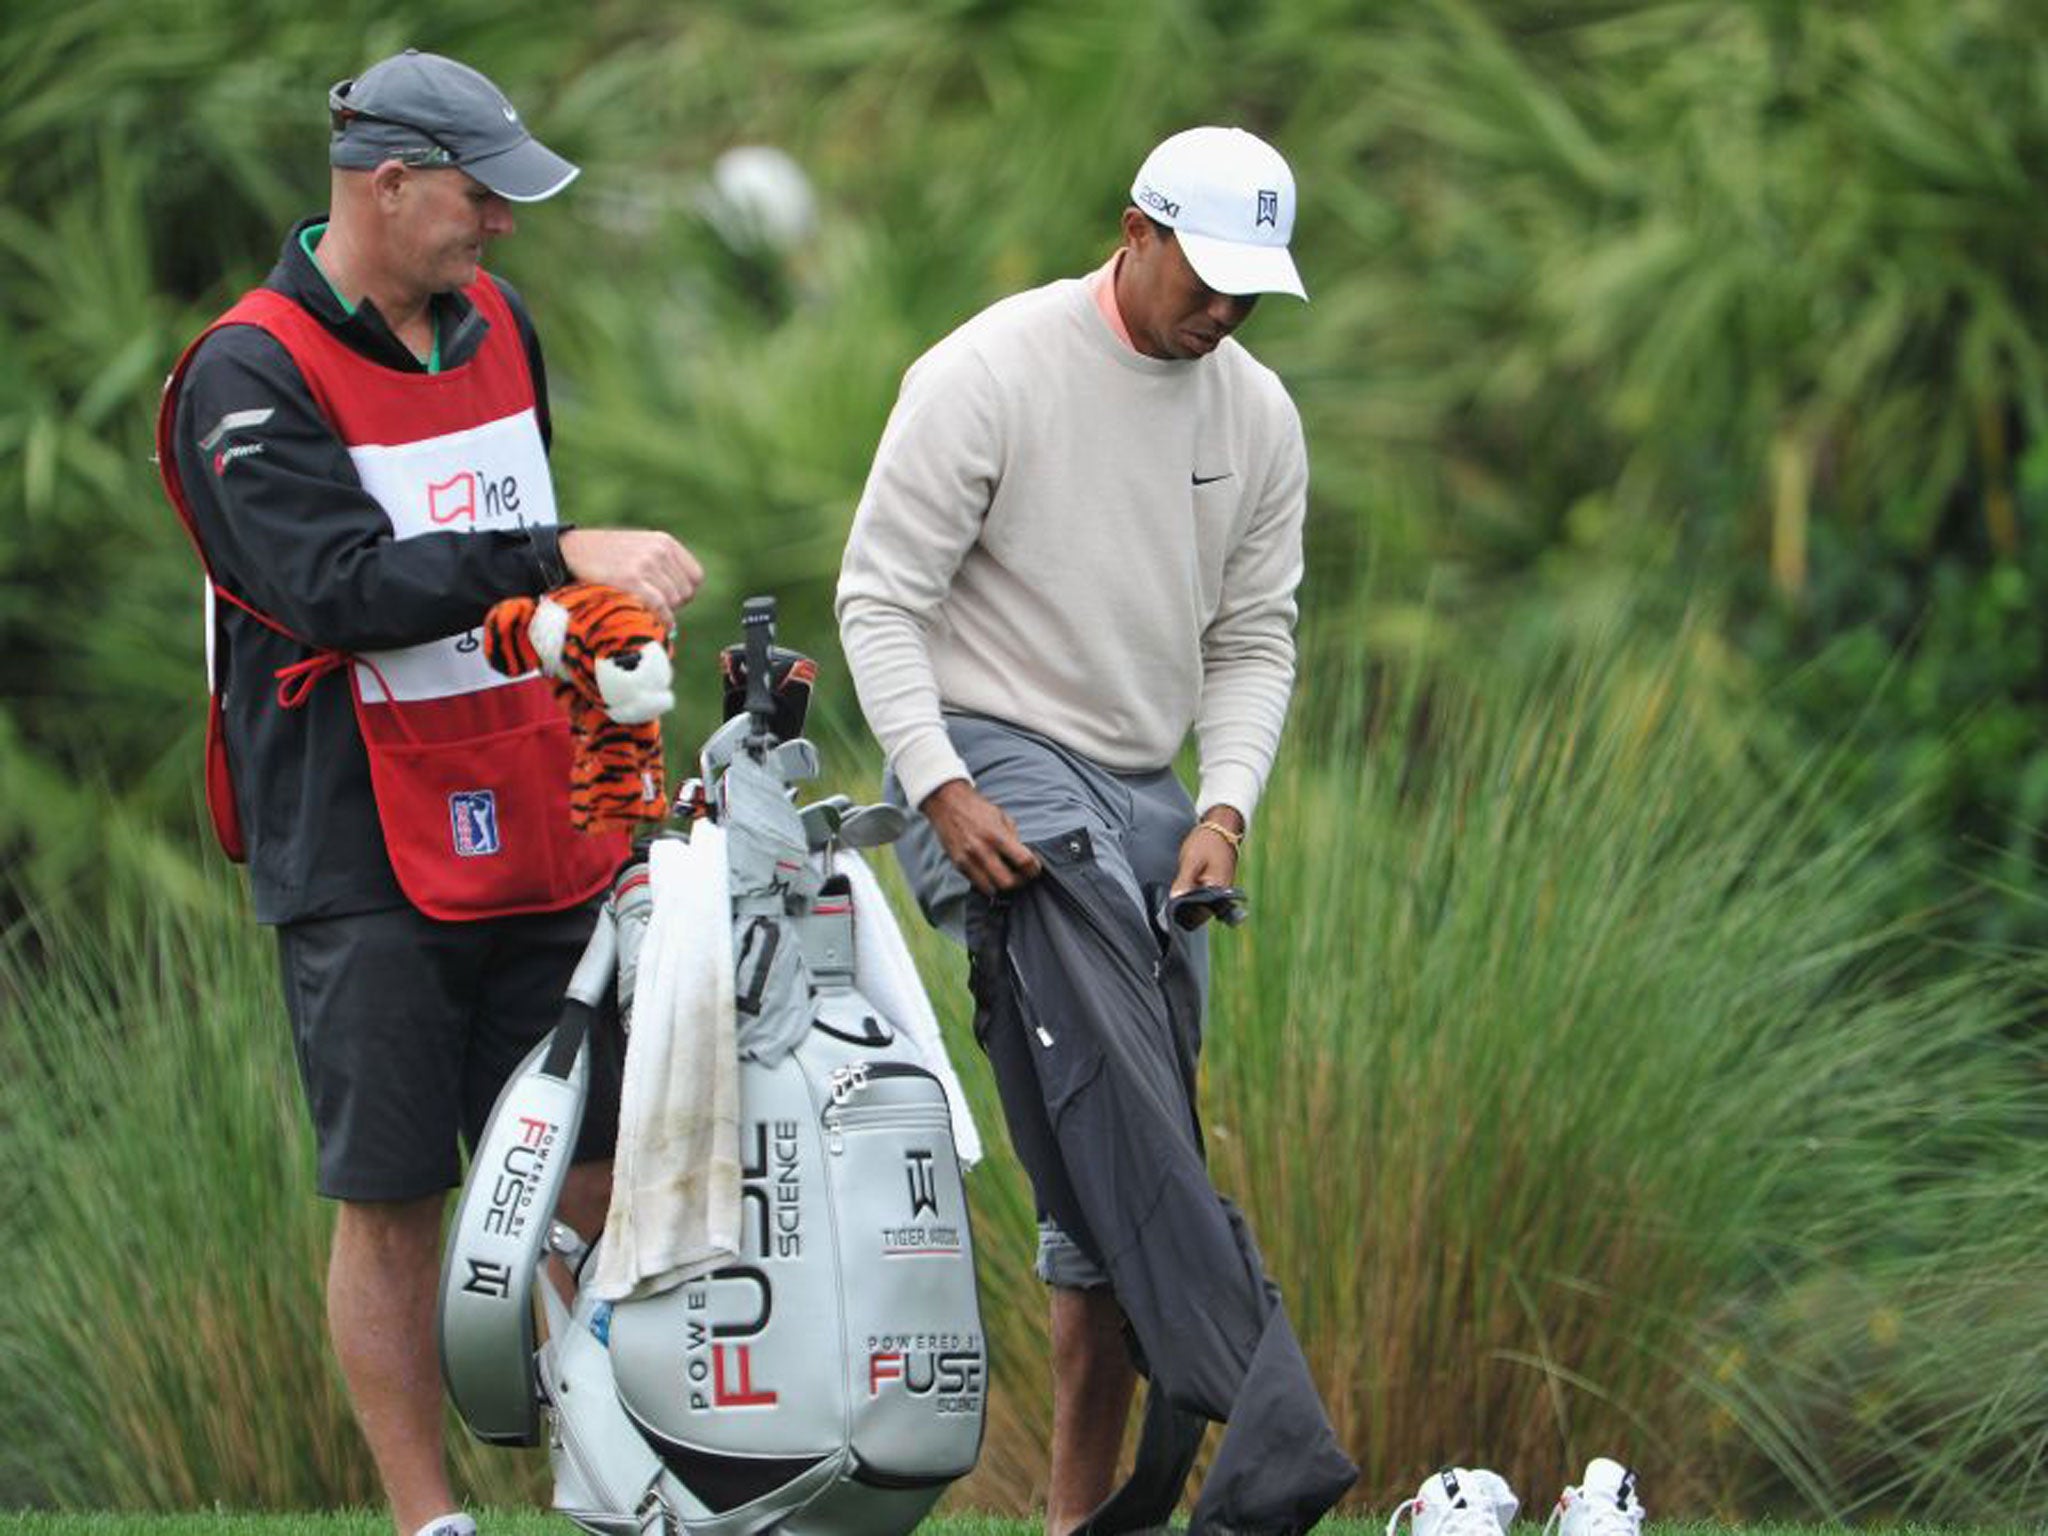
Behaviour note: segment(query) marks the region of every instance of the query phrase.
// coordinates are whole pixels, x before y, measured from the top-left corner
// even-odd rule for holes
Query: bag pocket
[[[434,918],[456,920],[558,909],[602,890],[626,852],[623,837],[574,834],[569,829],[570,746],[565,724],[558,719],[543,719],[481,736],[446,742],[379,741],[366,727],[365,741],[387,852],[401,887],[414,905]]]
[[[835,1074],[819,1118],[839,1242],[846,1312],[846,1346],[852,1365],[850,1442],[866,1481],[894,1489],[940,1485],[968,1472],[977,1459],[985,1413],[987,1358],[975,1286],[972,1234],[944,1091],[933,1074],[906,1062],[880,1062]]]

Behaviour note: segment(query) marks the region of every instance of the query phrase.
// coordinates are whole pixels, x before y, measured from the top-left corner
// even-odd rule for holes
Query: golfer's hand
[[[664,531],[578,528],[562,534],[558,543],[564,566],[575,579],[617,587],[647,605],[667,627],[674,629],[674,612],[689,602],[703,582],[703,568],[685,546]]]
[[[1229,886],[1236,883],[1238,849],[1226,838],[1198,823],[1184,838],[1179,855],[1177,870],[1170,894],[1176,896],[1197,888]],[[1241,836],[1245,825],[1243,816],[1231,806],[1216,805],[1203,812],[1200,819],[1224,825]]]
[[[1014,890],[1039,874],[1039,860],[1022,841],[1012,818],[962,778],[943,784],[923,801],[920,808],[934,829],[949,859],[980,893],[989,896]]]

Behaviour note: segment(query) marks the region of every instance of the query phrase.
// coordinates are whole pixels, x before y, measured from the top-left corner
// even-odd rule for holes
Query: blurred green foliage
[[[1996,944],[2041,944],[2048,807],[2048,618],[2039,597],[2048,587],[2048,544],[2032,538],[2000,551],[1976,528],[1962,528],[1918,556],[1896,548],[1855,549],[1830,527],[1815,538],[1816,573],[1802,604],[1762,606],[1742,628],[1744,643],[1774,687],[1780,733],[1797,739],[1839,735],[1852,745],[1836,821],[1888,802],[1916,808],[1897,836],[1931,843],[1943,860],[1901,886],[1901,904],[1944,907],[1946,926]],[[2048,443],[2032,447],[2019,464],[2017,499],[2021,526],[2039,527],[2048,507]]]
[[[529,210],[493,262],[530,294],[549,350],[567,515],[675,528],[711,569],[699,622],[717,632],[743,592],[780,591],[792,640],[833,659],[828,597],[843,533],[901,368],[926,344],[1001,292],[1087,267],[1107,252],[1129,169],[1164,131],[1201,119],[1243,122],[1284,146],[1304,189],[1298,247],[1315,302],[1263,305],[1246,338],[1288,378],[1305,412],[1315,465],[1310,598],[1328,647],[1382,653],[1428,626],[1452,669],[1627,611],[1654,630],[1705,601],[1725,615],[1731,687],[1783,692],[1787,728],[1819,741],[1869,726],[1868,804],[1937,780],[1911,835],[1947,842],[1954,866],[2036,890],[2031,843],[2048,777],[2030,729],[2040,647],[2029,626],[2044,390],[2036,213],[2048,152],[2048,49],[2031,8],[2008,0],[1899,0],[1852,8],[1709,0],[1410,0],[1366,10],[1328,0],[1260,4],[835,0],[667,5],[354,1],[313,11],[272,0],[19,0],[0,29],[0,344],[14,365],[0,374],[0,776],[37,787],[0,807],[0,843],[52,882],[161,838],[190,836],[199,648],[193,570],[147,466],[154,387],[186,337],[267,267],[286,224],[324,201],[324,86],[405,44],[444,50],[485,66],[586,174],[562,200]],[[788,150],[816,186],[816,233],[784,246],[721,218],[708,178],[720,151],[753,142]],[[2012,919],[1979,902],[1965,921],[2004,934]],[[1960,734],[1963,762],[1934,767],[1930,748]]]
[[[2007,0],[1890,0],[1881,6],[1418,0],[1363,11],[1327,0],[1254,5],[872,0],[694,6],[350,3],[321,9],[203,0],[20,0],[0,30],[0,343],[13,365],[0,374],[0,778],[34,788],[0,802],[0,845],[47,885],[191,833],[199,647],[194,573],[147,465],[154,388],[185,338],[268,266],[286,223],[324,201],[324,85],[410,43],[482,64],[587,174],[493,257],[531,296],[551,356],[563,504],[577,520],[671,526],[711,569],[700,621],[715,631],[746,590],[780,591],[792,640],[834,658],[827,604],[840,541],[901,367],[959,319],[1008,289],[1086,268],[1107,251],[1128,171],[1164,131],[1200,119],[1244,122],[1284,146],[1304,188],[1298,245],[1314,304],[1265,304],[1246,336],[1290,381],[1306,415],[1315,465],[1310,598],[1328,647],[1382,653],[1428,626],[1454,670],[1628,610],[1652,630],[1705,601],[1725,615],[1730,686],[1782,697],[1787,730],[1824,741],[1863,725],[1870,760],[1852,816],[1910,789],[1933,788],[1909,834],[1946,843],[1953,872],[1917,897],[1954,903],[1970,871],[2038,890],[2032,843],[2048,781],[2032,727],[2042,374],[2037,206],[2048,153],[2048,51],[2030,8]],[[720,218],[707,178],[719,151],[751,142],[787,149],[816,186],[816,233],[786,247]],[[2014,934],[2013,908],[1978,901],[1959,919],[1981,933]]]

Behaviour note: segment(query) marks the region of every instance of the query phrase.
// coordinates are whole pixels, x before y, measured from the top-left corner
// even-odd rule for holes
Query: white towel
[[[854,900],[856,969],[855,985],[884,1018],[892,1022],[921,1055],[927,1068],[939,1079],[949,1103],[955,1149],[964,1167],[971,1168],[982,1159],[982,1143],[961,1084],[953,1068],[934,1012],[892,910],[875,877],[856,851],[841,851],[836,868],[848,876]]]
[[[610,1211],[590,1287],[598,1298],[612,1301],[653,1295],[735,1258],[740,1237],[739,1072],[735,1042],[734,968],[725,829],[707,821],[697,823],[690,840],[657,839],[650,852],[652,908],[641,951],[632,1027],[626,1054]]]

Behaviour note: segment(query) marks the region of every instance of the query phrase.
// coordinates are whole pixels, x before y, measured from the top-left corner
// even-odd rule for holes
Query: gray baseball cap
[[[410,49],[333,86],[328,94],[331,125],[330,163],[337,168],[368,170],[392,158],[414,166],[456,166],[508,200],[525,203],[541,201],[557,193],[579,174],[579,168],[545,147],[532,136],[505,95],[483,74],[451,59]]]

